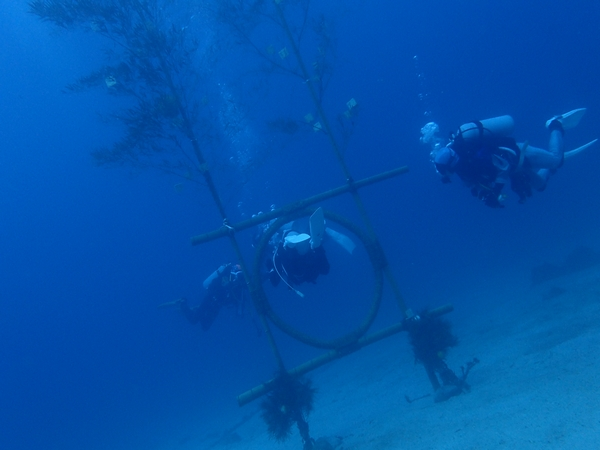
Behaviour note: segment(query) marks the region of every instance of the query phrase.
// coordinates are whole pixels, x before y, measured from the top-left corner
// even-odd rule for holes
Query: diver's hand
[[[490,194],[483,199],[486,206],[488,206],[492,208],[504,208],[504,204],[501,202],[504,200],[504,196],[502,195],[497,196],[493,194]]]
[[[485,205],[494,208],[504,208],[503,200],[507,197],[503,194],[500,194],[502,187],[501,185],[496,185],[494,189],[491,189],[480,186],[476,186],[471,189],[472,195],[483,201]]]

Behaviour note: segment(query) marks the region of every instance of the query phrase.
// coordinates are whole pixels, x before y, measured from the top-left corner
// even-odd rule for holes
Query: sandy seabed
[[[414,398],[430,392],[431,388],[422,367],[414,363],[405,334],[391,337],[309,374],[318,391],[313,412],[308,419],[313,438],[325,437],[337,450],[372,449],[600,449],[600,269],[596,268],[531,287],[492,293],[481,290],[474,297],[497,296],[496,308],[482,308],[478,316],[481,320],[461,321],[454,327],[461,343],[449,354],[448,365],[459,373],[461,366],[476,356],[481,362],[469,373],[470,392],[437,404],[429,397],[409,403],[405,397]],[[273,450],[303,449],[297,429],[283,444],[270,439],[258,408],[258,401],[218,420],[221,429],[195,430],[191,437],[178,445],[178,449]],[[450,321],[454,321],[461,312],[457,309]]]

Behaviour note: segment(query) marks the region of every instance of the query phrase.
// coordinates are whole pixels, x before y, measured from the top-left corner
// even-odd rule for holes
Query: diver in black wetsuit
[[[503,187],[510,182],[512,190],[518,194],[520,203],[531,197],[533,190],[542,191],[546,188],[549,177],[561,167],[565,158],[575,155],[597,142],[596,139],[574,150],[565,152],[563,138],[565,130],[575,128],[585,113],[586,108],[580,108],[551,118],[545,124],[550,133],[548,150],[531,146],[527,142],[518,143],[511,136],[514,125],[513,120],[509,115],[468,123],[461,126],[446,146],[442,146],[437,138],[427,135],[426,143],[432,144],[431,158],[444,183],[450,182],[450,175],[456,173],[471,191],[472,195],[483,201],[486,205],[494,208],[502,207],[506,195],[502,193]],[[429,131],[424,127],[422,133]]]
[[[324,240],[328,240],[337,244],[343,249],[350,254],[354,251],[355,245],[349,237],[326,226],[325,214],[322,208],[317,208],[311,215],[308,221],[308,227],[302,222],[289,222],[272,232],[267,247],[270,251],[265,252],[267,273],[264,274],[263,279],[270,279],[272,285],[276,286],[282,281],[299,296],[304,296],[296,287],[303,283],[315,283],[320,275],[327,275],[331,269],[323,244]],[[255,241],[258,242],[273,223],[271,222],[259,228]],[[311,234],[302,231],[308,228]]]
[[[325,251],[322,245],[314,247],[310,235],[293,231],[287,231],[284,235],[282,240],[276,245],[272,257],[267,262],[267,266],[271,283],[276,286],[282,281],[299,295],[303,297],[302,293],[296,289],[296,286],[306,282],[315,283],[319,275],[328,275],[330,267]]]
[[[207,331],[213,323],[222,307],[233,307],[238,315],[243,315],[244,307],[244,302],[248,294],[247,288],[242,271],[239,265],[234,265],[230,263],[221,266],[204,281],[204,286],[207,292],[199,306],[189,307],[186,299],[180,299],[177,301],[184,315],[192,325],[200,322],[203,331]]]

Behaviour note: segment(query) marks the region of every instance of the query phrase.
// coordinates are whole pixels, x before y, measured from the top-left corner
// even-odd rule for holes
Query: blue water
[[[276,367],[265,337],[257,337],[252,321],[224,310],[208,333],[188,324],[175,310],[156,309],[158,304],[183,296],[199,302],[203,279],[218,265],[235,257],[226,239],[192,248],[189,237],[217,228],[222,221],[206,190],[189,182],[175,189],[180,180],[149,171],[95,168],[88,151],[118,139],[120,128],[100,122],[96,113],[109,111],[114,100],[100,90],[81,94],[65,94],[62,87],[101,64],[103,43],[96,36],[59,32],[27,13],[26,3],[2,0],[0,13],[1,71],[0,137],[0,449],[89,449],[160,448],[180,423],[207,420],[235,406],[235,396],[271,376]],[[419,140],[419,129],[432,119],[447,133],[469,120],[510,114],[516,119],[516,138],[544,147],[548,136],[543,123],[553,115],[583,106],[589,110],[578,128],[566,134],[567,148],[573,148],[600,136],[600,65],[598,61],[600,3],[589,0],[573,0],[567,4],[547,1],[369,2],[356,0],[329,2],[324,12],[333,19],[336,48],[335,69],[322,103],[334,126],[352,97],[360,106],[344,155],[355,179],[407,164],[410,173],[362,190],[361,194],[408,304],[415,309],[443,304],[447,295],[464,292],[489,280],[526,283],[532,266],[559,259],[581,244],[600,249],[598,209],[600,152],[597,148],[566,162],[544,191],[520,206],[513,194],[504,210],[486,209],[457,181],[448,186],[440,183]],[[264,126],[264,119],[282,116],[299,120],[314,109],[302,80],[252,71],[253,57],[235,45],[226,49],[206,83],[209,98],[237,101],[245,112],[242,132],[213,151],[228,155],[257,155],[275,138],[283,141],[251,170],[232,165],[215,171],[214,175],[232,221],[343,184],[344,176],[323,133],[303,132],[286,142]],[[307,301],[283,290],[266,288],[282,314],[295,315],[298,326],[321,334],[357,323],[368,306],[370,270],[361,249],[352,258],[331,249],[332,274],[307,289]],[[291,367],[318,353],[277,334],[286,363]],[[378,328],[401,318],[388,288]],[[356,208],[349,198],[340,197],[324,205],[357,221]],[[238,236],[249,261],[252,255],[249,232]],[[455,316],[469,317],[469,304],[455,303]],[[261,79],[269,87],[257,92],[252,86]],[[187,22],[190,27],[206,25],[198,19]],[[207,35],[220,36],[218,24]]]

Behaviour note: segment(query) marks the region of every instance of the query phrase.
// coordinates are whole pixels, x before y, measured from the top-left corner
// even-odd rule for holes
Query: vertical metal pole
[[[328,119],[312,83],[312,78],[309,74],[293,35],[290,29],[280,4],[280,0],[274,0],[275,7],[282,25],[286,33],[291,46],[298,63],[307,87],[314,104],[323,123],[323,128],[328,137],[332,147],[344,174],[347,184],[352,188],[354,181],[345,162],[341,151],[334,136]],[[389,267],[383,250],[370,220],[363,202],[356,189],[350,189],[350,192],[357,206],[362,219],[367,229],[368,234],[379,247],[383,262],[384,274],[390,283],[394,295],[398,305],[405,317],[412,317],[412,312],[406,305],[397,283]]]

